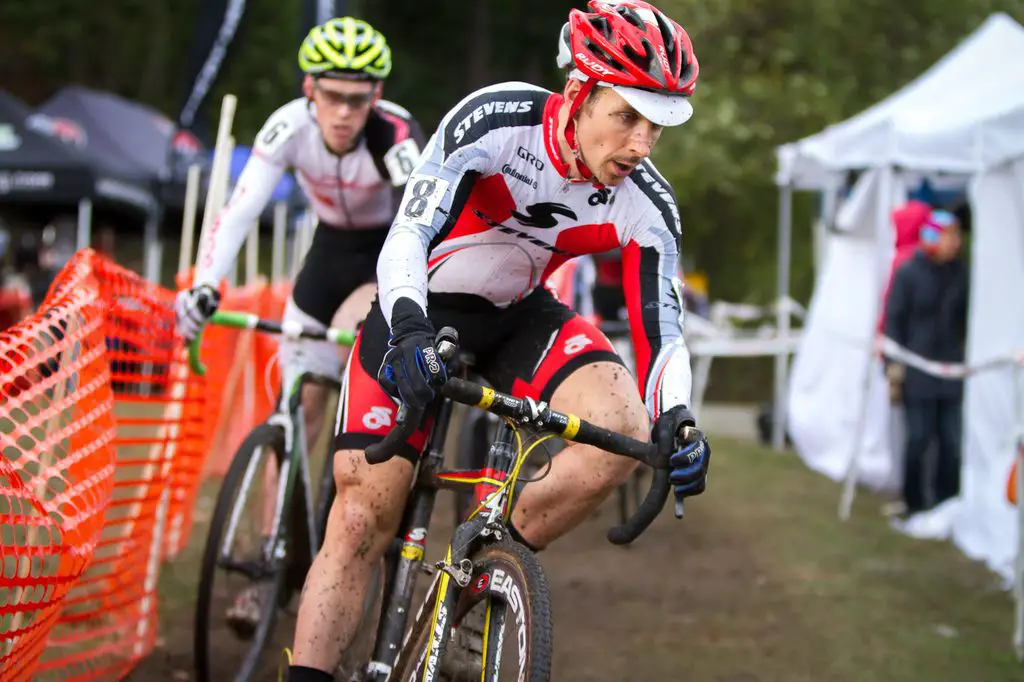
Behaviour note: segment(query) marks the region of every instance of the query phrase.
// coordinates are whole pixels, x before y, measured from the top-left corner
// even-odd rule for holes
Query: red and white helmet
[[[682,27],[650,4],[641,0],[591,0],[588,4],[590,11],[572,10],[560,34],[558,64],[562,68],[571,68],[570,76],[584,82],[585,91],[580,93],[580,102],[597,83],[612,88],[643,116],[658,125],[673,126],[683,124],[692,116],[693,110],[688,98],[694,92],[699,66],[688,34]]]

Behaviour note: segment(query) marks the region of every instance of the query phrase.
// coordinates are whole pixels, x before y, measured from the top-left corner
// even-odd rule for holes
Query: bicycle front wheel
[[[227,679],[243,682],[253,678],[273,630],[278,603],[285,585],[287,559],[269,545],[268,531],[274,524],[274,496],[267,494],[268,482],[275,481],[284,459],[284,435],[279,427],[261,424],[250,433],[239,448],[221,485],[207,537],[197,594],[194,640],[194,662],[198,682]]]
[[[418,682],[424,678],[424,667],[435,669],[434,679],[440,682],[461,682],[470,680],[488,682],[549,682],[552,657],[552,625],[549,590],[546,577],[535,555],[518,542],[502,541],[485,547],[474,555],[472,579],[459,597],[453,620],[454,626],[443,659],[439,662],[427,651],[434,626],[431,607],[414,625],[392,679],[402,682]]]

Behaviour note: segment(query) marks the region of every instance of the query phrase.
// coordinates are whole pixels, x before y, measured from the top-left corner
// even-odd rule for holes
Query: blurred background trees
[[[813,132],[861,110],[911,80],[997,10],[1024,21],[1024,0],[831,0],[825,3],[808,0],[664,0],[655,3],[690,30],[701,64],[701,79],[694,100],[696,115],[686,127],[666,134],[655,153],[655,161],[676,190],[684,223],[684,265],[706,272],[714,298],[767,303],[775,294],[776,193],[772,184],[775,146]],[[45,3],[8,1],[0,4],[0,86],[34,106],[70,82],[109,90],[154,106],[175,118],[186,90],[185,68],[200,0],[55,0]],[[410,0],[347,0],[348,13],[363,15],[385,33],[393,47],[395,67],[385,95],[410,109],[428,129],[459,99],[478,86],[505,80],[524,80],[555,89],[563,82],[554,64],[557,32],[571,7],[584,7],[583,1],[550,0],[414,2]],[[295,54],[302,31],[301,0],[250,0],[210,99],[207,115],[214,125],[222,94],[232,91],[240,100],[234,128],[237,142],[248,143],[268,114],[298,92]],[[806,302],[812,287],[810,224],[815,206],[812,197],[798,198],[793,281],[794,296]],[[948,100],[935,102],[935,107],[964,106],[951,82]]]

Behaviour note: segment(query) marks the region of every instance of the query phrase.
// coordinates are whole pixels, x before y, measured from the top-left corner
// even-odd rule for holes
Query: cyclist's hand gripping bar
[[[379,464],[387,461],[399,453],[405,442],[416,430],[421,422],[425,412],[424,410],[413,410],[403,403],[399,408],[396,415],[396,424],[382,441],[368,446],[365,451],[365,458],[369,464]],[[437,333],[434,345],[443,362],[448,363],[454,358],[457,347],[458,334],[451,328],[446,326]]]

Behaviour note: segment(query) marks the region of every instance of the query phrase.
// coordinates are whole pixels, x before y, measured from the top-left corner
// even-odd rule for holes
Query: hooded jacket
[[[895,232],[895,250],[888,280],[882,300],[879,317],[877,323],[877,329],[879,333],[884,333],[886,313],[892,285],[896,272],[900,266],[911,258],[917,250],[920,239],[920,232],[932,210],[928,203],[916,200],[911,200],[901,207],[895,210],[892,215]]]
[[[898,268],[891,287],[886,316],[885,334],[901,346],[928,359],[941,362],[960,363],[964,361],[965,353],[968,295],[968,272],[965,262],[958,258],[948,262],[937,262],[920,249]],[[902,390],[905,399],[959,399],[962,395],[962,380],[934,377],[908,366]]]

